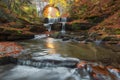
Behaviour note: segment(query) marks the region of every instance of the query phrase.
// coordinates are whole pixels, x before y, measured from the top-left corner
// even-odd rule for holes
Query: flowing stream
[[[67,18],[65,17],[61,17],[63,18],[48,18],[48,22],[43,25],[48,29],[49,33],[51,30],[52,25],[55,23],[61,23],[62,24],[61,31],[62,34],[65,34],[66,30],[65,32],[65,25],[67,21]]]
[[[99,61],[100,59],[105,58],[109,58],[114,59],[111,57],[114,57],[113,52],[109,51],[111,50],[106,50],[105,48],[101,48],[103,47],[91,43],[87,44],[69,42],[63,41],[60,39],[56,39],[48,37],[45,36],[47,35],[39,35],[35,36],[35,39],[22,41],[16,43],[18,43],[25,48],[22,54],[21,58],[24,60],[24,59],[27,61],[18,61],[18,64],[16,65],[11,64],[5,65],[0,66],[0,80],[93,80],[89,74],[89,72],[84,69],[79,70],[75,67],[71,67],[71,65],[76,65],[73,63],[80,62],[83,60],[100,62]],[[107,79],[106,77],[102,77],[105,78],[100,80],[112,80],[108,75]],[[109,55],[107,54],[103,54],[105,53],[109,53]],[[32,61],[29,61],[30,60]],[[54,62],[55,61],[57,62]],[[119,77],[119,74],[118,75]]]
[[[62,28],[61,33],[64,34],[65,34],[65,25],[67,21],[67,19],[68,18],[65,17],[61,18]]]

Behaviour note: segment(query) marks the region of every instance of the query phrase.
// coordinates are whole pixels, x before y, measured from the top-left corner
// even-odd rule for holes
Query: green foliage
[[[120,17],[120,13],[118,13],[119,18]]]
[[[115,34],[120,34],[120,29],[116,29],[115,32]]]
[[[26,2],[22,3],[22,2],[19,1],[21,0],[15,0],[14,3],[11,4],[11,7],[12,11],[16,13],[20,16],[24,15],[28,17],[28,15],[34,15],[34,11],[35,13],[36,11],[35,7]],[[37,14],[37,13],[36,12],[36,14]]]
[[[22,31],[18,30],[17,31],[18,34],[22,34]]]
[[[33,23],[37,21],[33,21],[38,19],[34,19],[39,17],[37,14],[36,6],[33,6],[30,2],[29,0],[2,0],[0,3],[3,2],[1,3],[5,3],[4,4],[9,11],[13,14],[17,16],[17,18],[19,18],[21,20],[28,21],[26,22]],[[5,14],[5,20],[7,18],[8,20],[12,19],[8,17],[10,14],[9,15]],[[40,19],[38,23],[40,24]],[[4,16],[3,17],[4,19]]]
[[[72,29],[75,30],[80,30],[81,29],[78,23],[73,23],[72,25]]]

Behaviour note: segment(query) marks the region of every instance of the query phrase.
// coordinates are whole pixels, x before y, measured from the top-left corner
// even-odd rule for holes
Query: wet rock
[[[7,40],[7,36],[10,36],[7,34],[3,34],[1,35],[0,33],[0,41],[6,41]]]
[[[44,23],[48,23],[49,22],[47,17],[46,19],[45,17],[44,22]]]
[[[10,56],[7,56],[0,58],[0,65],[4,65],[14,63],[12,64],[17,64],[18,60],[17,62],[17,58],[14,58]]]
[[[44,33],[42,32],[46,31],[46,29],[43,25],[43,24],[39,25],[29,25],[30,29],[29,31],[36,33]]]
[[[31,66],[39,68],[52,67],[65,67],[72,68],[76,68],[77,63],[78,65],[79,59],[75,58],[66,57],[66,58],[58,56],[50,55],[43,55],[45,56],[41,56],[29,58],[28,59],[18,58],[18,62],[17,63],[21,65]]]
[[[84,41],[86,39],[85,36],[81,36],[79,37],[75,37],[74,39],[78,41]]]
[[[80,61],[70,58],[72,59],[66,58],[62,59],[64,60],[60,59],[62,60],[51,59],[47,59],[43,58],[45,59],[38,59],[40,60],[36,59],[28,59],[30,60],[24,59],[18,59],[18,64],[23,65],[36,67],[40,68],[51,67],[64,67],[75,68],[77,63]]]
[[[2,34],[2,36],[0,32],[0,41],[10,41],[21,40],[30,39],[34,38],[34,34]]]
[[[7,41],[12,41],[19,40],[32,39],[34,38],[34,35],[32,34],[28,35],[30,34],[25,34],[21,35],[12,35],[7,37]]]
[[[52,25],[52,30],[58,31],[62,30],[61,29],[62,24],[60,23],[56,23]]]
[[[55,32],[51,34],[50,33],[50,37],[55,38],[63,38],[63,35],[60,34],[60,32]]]
[[[84,41],[89,42],[93,42],[94,40],[93,39],[89,39],[89,38]]]
[[[111,66],[109,67],[98,64],[86,62],[83,61],[83,62],[78,63],[77,69],[78,67],[78,72],[81,74],[79,75],[83,74],[81,75],[86,74],[87,74],[87,77],[88,75],[91,79],[92,80],[119,80],[120,78],[120,70],[115,68]]]
[[[103,41],[120,41],[120,38],[117,38],[117,36],[111,35],[108,36],[103,39]]]
[[[71,39],[69,37],[65,37],[61,40],[63,41],[67,41]]]
[[[114,76],[116,77],[113,77],[117,80],[119,80],[120,78],[120,70],[115,68],[111,66],[108,66],[107,68],[110,73]]]

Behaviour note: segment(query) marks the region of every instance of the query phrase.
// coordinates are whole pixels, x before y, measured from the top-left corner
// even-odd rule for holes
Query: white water
[[[41,34],[40,35],[36,35],[35,34],[34,39],[39,39],[47,37],[46,34]]]
[[[43,1],[39,0],[33,0],[32,3],[36,5],[36,7],[38,15],[39,16],[41,17],[42,16],[42,12],[45,6],[48,5],[48,2]]]
[[[64,34],[65,34],[66,30],[65,32],[65,26],[66,22],[62,22],[62,28],[61,33]]]
[[[61,23],[62,23],[62,27],[61,32],[63,34],[65,34],[66,30],[65,32],[65,25],[67,21],[67,19],[68,18],[65,17],[61,18],[60,24]]]
[[[50,33],[51,31],[52,24],[59,22],[59,18],[48,18],[48,23],[45,23],[44,25],[48,30]]]
[[[44,26],[48,29],[49,33],[51,30],[52,24],[57,23],[61,23],[62,25],[61,33],[64,34],[66,33],[65,29],[65,25],[67,21],[67,18],[65,17],[63,18],[61,18],[61,20],[58,18],[48,18],[48,23],[45,23]]]
[[[3,74],[3,78],[0,79],[1,80],[84,80],[82,79],[81,79],[79,75],[77,73],[75,69],[71,69],[62,67],[56,68],[49,68],[41,69],[25,66],[18,66],[14,67],[15,68],[9,70],[8,72]],[[90,79],[85,79],[88,80]]]

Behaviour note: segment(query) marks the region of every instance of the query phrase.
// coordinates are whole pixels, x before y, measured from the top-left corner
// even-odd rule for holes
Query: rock
[[[63,41],[67,41],[71,39],[69,37],[65,37],[61,40]]]
[[[78,37],[74,38],[75,40],[80,41],[84,41],[86,38],[83,36]]]
[[[52,30],[58,31],[62,30],[61,29],[62,24],[60,23],[56,23],[52,24]]]
[[[114,76],[116,77],[113,77],[117,80],[119,80],[120,78],[120,70],[111,66],[108,66],[107,68],[110,73]]]
[[[56,38],[60,39],[64,38],[64,34],[63,36],[60,32],[56,37]]]
[[[10,56],[8,56],[0,58],[0,65],[11,64],[11,63],[16,64],[17,64],[18,60],[17,62],[17,58],[14,58]]]
[[[84,41],[89,42],[93,42],[94,40],[93,39],[89,39],[89,38]]]
[[[120,38],[118,38],[115,36],[110,35],[106,37],[102,40],[105,41],[120,41]]]
[[[50,33],[50,37],[55,38],[61,38],[61,36],[60,32],[55,32],[51,34]]]
[[[20,32],[21,33],[14,31],[16,32],[12,31],[15,33],[8,32],[0,33],[0,41],[12,41],[26,39],[30,39],[34,38],[34,34],[30,33],[26,33],[24,34]]]
[[[44,56],[35,58],[37,57],[35,57],[31,59],[18,59],[18,64],[23,65],[36,67],[40,68],[51,67],[65,67],[72,68],[76,68],[77,63],[78,65],[79,59],[75,58],[67,58],[59,57],[55,58],[51,56],[46,56],[48,55]]]
[[[108,66],[106,65],[111,65],[112,61],[111,58],[104,58],[100,60],[102,61],[101,62],[105,65]]]
[[[120,69],[115,68],[112,66],[108,67],[110,66],[104,66],[99,64],[91,63],[83,61],[83,62],[78,63],[77,67],[78,69],[77,70],[80,75],[83,75],[83,73],[85,77],[85,75],[89,76],[92,80],[119,80],[120,78]]]
[[[41,33],[45,31],[46,31],[46,29],[44,25],[42,24],[40,25],[30,25],[30,31],[36,33]]]
[[[19,35],[13,35],[7,36],[7,41],[12,41],[19,40],[32,39],[34,38],[34,35],[32,34],[23,34]]]

